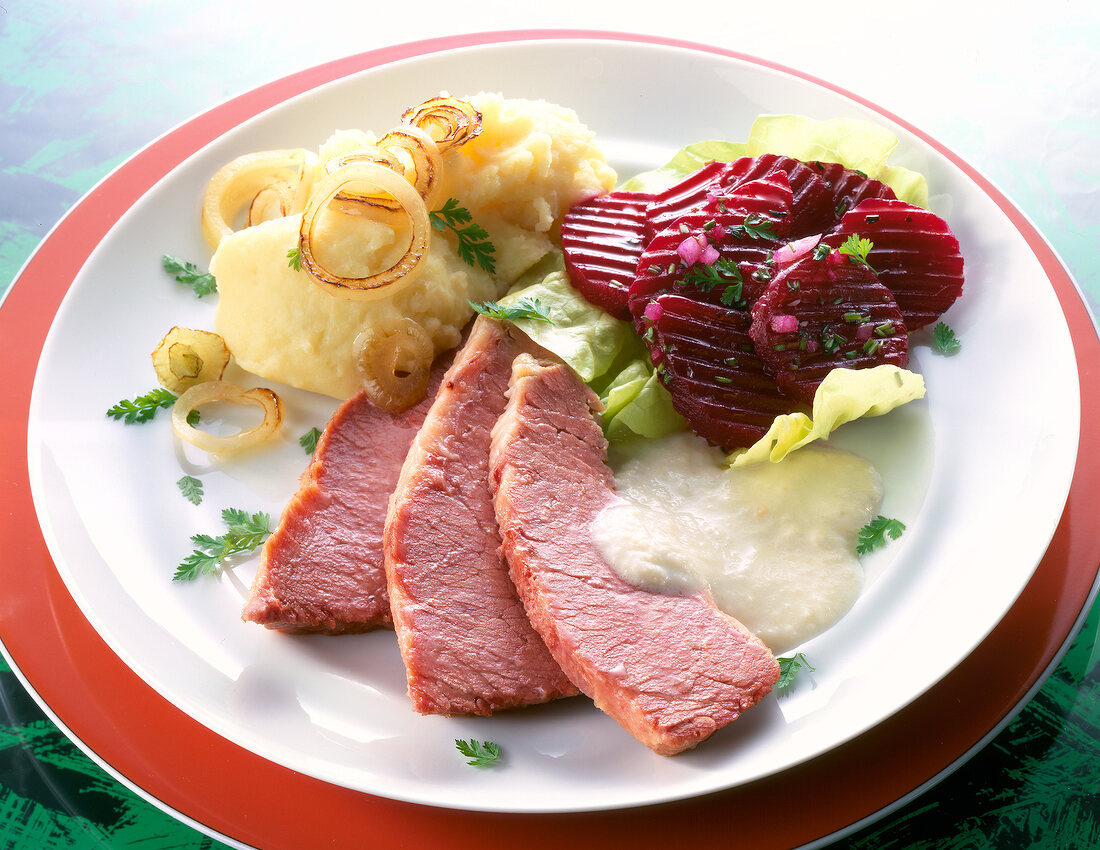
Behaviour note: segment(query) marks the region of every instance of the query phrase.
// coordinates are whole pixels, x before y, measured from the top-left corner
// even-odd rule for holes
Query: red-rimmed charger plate
[[[0,433],[8,449],[3,457],[4,602],[0,609],[0,637],[17,668],[60,723],[120,776],[166,806],[229,838],[263,847],[311,846],[321,835],[333,846],[359,846],[366,836],[400,836],[420,846],[481,846],[488,830],[503,843],[518,842],[535,847],[581,840],[611,845],[692,837],[702,846],[721,846],[722,836],[701,827],[709,817],[737,825],[739,839],[753,847],[794,846],[837,831],[889,805],[939,774],[984,738],[1036,686],[1064,646],[1093,591],[1100,547],[1087,528],[1097,497],[1097,457],[1082,443],[1068,501],[1052,542],[1036,573],[1005,619],[968,659],[916,702],[866,734],[814,761],[734,790],[684,802],[621,811],[551,816],[471,813],[399,803],[334,786],[279,767],[217,736],[159,697],[119,660],[84,618],[59,577],[40,534],[30,496],[25,445],[31,389],[38,356],[59,303],[85,260],[113,223],[156,181],[197,149],[254,114],[323,83],[390,62],[459,47],[546,38],[595,38],[677,46],[735,58],[806,79],[791,70],[715,48],[640,36],[570,31],[472,35],[404,45],[341,60],[271,83],[200,116],[151,145],[99,185],[61,222],[27,265],[0,310],[0,349],[7,365],[8,399],[0,419]],[[1082,423],[1095,416],[1099,394],[1092,379],[1100,360],[1095,328],[1069,276],[1034,228],[993,186],[931,140],[925,140],[967,173],[1008,217],[1029,246],[1058,296],[1074,344],[1081,386]],[[799,799],[799,818],[789,820],[789,800]]]

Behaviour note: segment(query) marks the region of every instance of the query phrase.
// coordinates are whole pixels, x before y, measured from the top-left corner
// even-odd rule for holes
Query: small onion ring
[[[411,162],[415,175],[411,177],[406,167],[405,174],[424,200],[427,209],[432,209],[439,193],[443,166],[442,156],[438,145],[428,132],[414,125],[408,125],[393,129],[380,140],[379,145],[385,149],[406,152]]]
[[[204,235],[210,247],[216,249],[222,238],[234,231],[230,222],[240,210],[250,203],[253,198],[271,184],[281,182],[294,187],[290,197],[288,213],[297,212],[304,208],[312,182],[312,165],[317,157],[304,149],[290,149],[255,152],[238,157],[218,170],[208,183],[204,196],[201,213],[201,222]],[[287,181],[288,170],[293,176]]]
[[[440,96],[428,100],[415,107],[406,110],[402,117],[402,122],[427,131],[438,145],[441,153],[445,153],[452,148],[460,146],[481,133],[482,129],[482,115],[469,103],[452,97]]]
[[[362,379],[365,395],[375,406],[392,413],[397,413],[412,407],[425,397],[434,355],[434,344],[424,328],[414,319],[405,317],[368,327],[357,336],[353,344],[353,359]]]
[[[216,380],[204,382],[191,387],[181,394],[173,405],[171,416],[173,430],[182,439],[208,452],[215,453],[227,453],[249,448],[273,437],[281,426],[283,418],[283,405],[278,395],[270,389],[259,387],[247,390],[229,381]],[[264,410],[264,419],[259,425],[232,435],[220,436],[195,428],[187,422],[187,418],[190,412],[200,406],[215,401],[258,405]]]
[[[246,220],[246,227],[250,227],[265,221],[290,215],[294,199],[294,190],[288,182],[280,180],[271,182],[259,190],[250,203]]]
[[[299,235],[299,255],[301,266],[317,284],[330,293],[351,300],[369,300],[391,294],[390,286],[408,276],[422,260],[428,249],[431,227],[427,209],[422,198],[408,180],[385,166],[373,161],[353,161],[342,166],[322,180],[313,193],[303,214]],[[313,231],[320,213],[349,183],[367,182],[388,193],[400,205],[410,222],[412,229],[410,244],[402,256],[389,267],[358,278],[343,277],[325,268],[315,256],[313,248]]]
[[[400,175],[405,175],[406,170],[404,165],[394,153],[377,145],[371,145],[356,149],[330,159],[325,164],[326,174],[332,174],[348,164],[358,162],[374,162],[384,166]],[[400,213],[401,205],[391,197],[383,193],[353,193],[340,191],[334,198],[344,212],[351,214],[374,213],[379,210],[391,213]]]

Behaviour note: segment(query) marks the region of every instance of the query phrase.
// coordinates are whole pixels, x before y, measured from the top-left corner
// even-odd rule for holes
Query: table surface
[[[79,4],[10,0],[0,8],[0,298],[54,225],[97,181],[148,143],[193,115],[252,87],[326,61],[392,44],[452,34],[519,29],[575,28],[651,34],[711,44],[783,64],[853,91],[910,122],[974,165],[1008,195],[1039,228],[1074,276],[1094,314],[1100,299],[1100,166],[1100,17],[1094,4],[1050,1],[1025,20],[958,3],[887,4],[787,2],[781,22],[747,4],[713,4],[676,17],[656,6],[558,1],[545,11],[527,12],[516,3],[421,4],[415,16],[317,0],[303,8],[281,0],[227,4],[196,0],[175,4],[94,0]],[[939,784],[833,843],[837,847],[1100,847],[1100,648],[1100,604],[1094,604],[1080,632],[1047,682],[990,742]],[[139,846],[148,850],[219,847],[218,841],[176,820],[115,780],[58,731],[0,660],[0,845],[11,848]]]

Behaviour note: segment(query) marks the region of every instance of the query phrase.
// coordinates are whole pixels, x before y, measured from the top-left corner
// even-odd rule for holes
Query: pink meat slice
[[[588,528],[601,510],[616,500],[612,473],[606,464],[606,442],[592,414],[599,401],[564,364],[520,357],[515,364],[507,408],[494,429],[490,465],[498,521],[511,573],[530,619],[569,678],[602,709],[639,740],[659,754],[672,755],[697,745],[764,697],[779,678],[778,664],[764,644],[735,620],[720,612],[706,595],[668,595],[646,592],[625,583],[601,557]]]
[[[519,353],[542,350],[512,326],[479,316],[466,343],[444,379],[437,396],[408,453],[391,502],[385,530],[386,570],[394,624],[407,673],[409,695],[416,711],[425,714],[490,714],[497,710],[534,704],[578,693],[529,622],[503,559],[489,484],[488,462],[491,429],[503,410],[512,362]]]
[[[325,429],[296,492],[283,511],[278,526],[263,546],[259,567],[242,613],[242,619],[287,632],[355,633],[392,625],[384,566],[382,540],[387,506],[409,447],[422,424],[451,358],[434,366],[426,398],[412,409],[393,415],[371,404],[362,392],[340,405]]]

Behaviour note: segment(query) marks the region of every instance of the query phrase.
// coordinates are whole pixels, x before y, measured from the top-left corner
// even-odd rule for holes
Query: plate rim
[[[1052,277],[1055,273],[1069,283],[1071,292],[1067,293],[1055,286],[1064,315],[1075,298],[1079,301],[1079,291],[1067,271],[1044,240],[1027,220],[988,180],[941,145],[898,117],[860,97],[816,78],[767,60],[761,60],[736,51],[674,39],[624,33],[613,33],[579,30],[524,30],[522,31],[471,34],[467,36],[453,36],[397,45],[347,57],[296,73],[259,87],[202,113],[165,134],[140,151],[105,178],[78,203],[47,236],[18,275],[1,306],[10,307],[10,298],[21,284],[20,296],[31,285],[23,281],[32,269],[36,274],[39,265],[48,260],[57,261],[54,257],[46,257],[57,243],[59,230],[70,228],[79,213],[86,212],[90,203],[111,205],[112,199],[106,196],[106,190],[121,182],[123,173],[129,174],[128,169],[136,168],[135,164],[155,153],[161,154],[158,162],[172,156],[166,149],[162,155],[160,150],[166,147],[170,150],[190,143],[196,135],[202,136],[191,152],[200,148],[211,138],[199,129],[231,113],[236,105],[249,110],[244,117],[230,118],[230,127],[287,98],[276,93],[286,88],[294,88],[294,94],[307,91],[319,84],[401,58],[410,58],[462,47],[472,47],[486,44],[517,41],[562,39],[567,40],[610,40],[663,45],[696,50],[735,58],[768,68],[776,69],[835,91],[884,115],[912,132],[945,156],[976,182],[1009,217],[1039,261],[1053,287],[1055,283]],[[64,608],[64,599],[68,594],[56,573],[43,544],[40,552],[43,563],[56,581],[48,589],[56,606]],[[1070,327],[1079,373],[1081,372],[1081,343],[1074,328]],[[257,106],[251,105],[269,95],[276,98],[270,103]],[[1055,531],[1056,540],[1066,522],[1066,513]],[[104,234],[116,218],[108,216],[108,222],[103,229]],[[60,296],[67,290],[74,274],[64,284]],[[1078,472],[1083,448],[1078,446]],[[185,159],[186,154],[175,160],[165,172],[175,164]],[[128,208],[135,201],[131,200],[123,205],[120,212]],[[52,311],[46,323],[46,331],[52,322]],[[91,243],[92,248],[102,238],[102,234]],[[22,434],[26,434],[26,418],[23,414],[24,427]],[[27,478],[25,461],[23,467],[23,479]],[[8,417],[4,416],[4,428],[8,428]],[[0,625],[7,626],[7,618],[0,620]],[[422,808],[413,804],[404,803],[399,805]],[[103,644],[102,648],[112,655],[111,651]],[[1086,411],[1082,404],[1082,421]],[[157,174],[153,180],[158,179],[163,174]],[[79,248],[75,253],[79,254],[84,248]],[[12,421],[13,425],[19,417],[14,417]],[[204,728],[210,735],[217,735]],[[1020,218],[1012,218],[1014,212]],[[1079,476],[1075,473],[1074,484]],[[37,364],[37,353],[33,361]],[[349,792],[358,796],[360,792]],[[77,608],[77,615],[83,619]],[[143,687],[149,687],[139,680]],[[1071,496],[1074,490],[1071,483]],[[1087,382],[1082,381],[1083,388]]]

